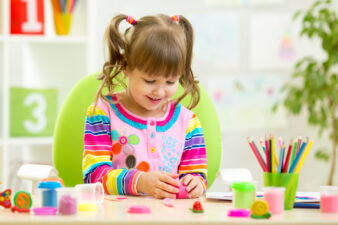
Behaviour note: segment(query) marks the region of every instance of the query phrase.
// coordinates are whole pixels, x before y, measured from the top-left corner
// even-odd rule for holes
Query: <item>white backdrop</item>
[[[122,1],[110,0],[99,0],[97,11],[97,30],[95,40],[97,44],[96,69],[100,70],[103,62],[102,39],[105,27],[113,16],[119,13],[123,13],[138,18],[145,15],[163,13],[170,15],[182,14],[189,18],[195,27],[195,46],[193,70],[216,103],[217,109],[222,122],[223,155],[221,168],[233,168],[242,167],[250,169],[254,178],[262,185],[262,172],[248,145],[246,137],[250,136],[254,138],[272,133],[276,136],[282,136],[287,144],[292,137],[303,136],[309,136],[314,143],[310,152],[300,172],[299,191],[319,191],[319,186],[325,184],[328,174],[329,164],[314,159],[314,151],[320,147],[326,147],[331,151],[331,145],[325,135],[320,139],[317,134],[317,129],[307,125],[305,111],[299,116],[284,114],[273,115],[267,109],[267,105],[261,105],[262,101],[268,100],[271,106],[273,101],[282,97],[278,91],[283,82],[288,79],[292,71],[292,65],[301,57],[308,54],[317,55],[324,57],[318,47],[318,43],[312,43],[298,37],[299,24],[290,22],[290,17],[298,9],[306,7],[313,1],[305,0],[252,0],[248,1],[240,0],[225,1],[221,0],[172,0],[168,1],[148,0],[139,1],[126,0]],[[230,107],[240,110],[243,105],[256,102],[260,104],[252,104],[253,110],[247,110],[249,115],[243,114],[243,121],[239,119],[234,123],[230,124],[227,120],[225,111]],[[248,94],[247,90],[257,77],[262,81],[261,87],[268,90],[271,96],[265,96],[263,92],[256,91],[252,98],[244,97]],[[264,109],[265,116],[270,117],[270,122],[261,118],[258,123],[255,117],[245,118],[254,112],[258,113]],[[224,185],[218,178],[210,189],[212,191],[221,191],[226,189]],[[241,87],[248,87],[237,94],[231,91],[232,83]],[[223,83],[229,89],[217,93],[217,84]],[[219,101],[221,96],[230,96],[231,102]],[[234,101],[233,98],[238,98],[239,102]],[[338,173],[335,178],[338,183]],[[242,123],[246,121],[247,125]]]

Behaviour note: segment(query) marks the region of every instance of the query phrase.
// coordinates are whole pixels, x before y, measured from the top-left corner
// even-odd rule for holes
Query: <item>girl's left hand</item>
[[[194,176],[190,174],[189,174],[185,176],[181,179],[181,182],[186,186],[186,190],[187,190],[189,194],[188,197],[191,198],[197,198],[201,196],[203,194],[204,190],[203,186],[198,176]]]

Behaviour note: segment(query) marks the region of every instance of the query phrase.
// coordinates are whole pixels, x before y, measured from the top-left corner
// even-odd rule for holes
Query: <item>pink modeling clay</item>
[[[228,216],[233,217],[249,217],[251,212],[249,211],[251,210],[245,209],[232,209],[228,211]]]
[[[128,213],[132,213],[143,214],[151,213],[151,211],[150,207],[143,205],[137,205],[133,206],[130,206],[128,209]]]
[[[76,214],[78,209],[78,207],[77,200],[74,198],[68,195],[65,195],[61,197],[59,201],[59,213],[62,214],[67,215]]]
[[[179,193],[176,194],[176,198],[181,199],[189,198],[188,197],[188,193],[186,189],[186,187],[183,182],[180,182],[179,189]]]
[[[168,207],[173,207],[174,205],[173,201],[175,200],[170,198],[166,198],[163,200],[163,204]]]
[[[55,215],[57,211],[57,208],[53,207],[43,207],[39,208],[34,208],[33,211],[35,215]]]
[[[116,199],[119,200],[126,200],[128,198],[125,196],[117,196]]]

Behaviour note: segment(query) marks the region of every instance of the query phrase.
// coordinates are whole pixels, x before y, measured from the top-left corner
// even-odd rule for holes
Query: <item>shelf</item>
[[[35,137],[19,138],[13,137],[8,140],[9,145],[52,145],[53,141],[53,137]]]
[[[49,36],[51,37],[45,36],[40,36],[34,35],[36,36],[30,35],[10,35],[7,37],[2,39],[7,39],[11,42],[33,43],[50,43],[54,44],[61,43],[61,44],[66,43],[72,44],[76,43],[83,44],[87,44],[88,40],[88,38],[83,36]]]

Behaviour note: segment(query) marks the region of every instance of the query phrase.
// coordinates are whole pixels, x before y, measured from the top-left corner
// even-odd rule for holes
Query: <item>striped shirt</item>
[[[85,122],[84,139],[84,147],[82,167],[84,182],[89,183],[101,182],[107,194],[122,195],[134,195],[138,194],[136,187],[139,176],[144,172],[157,171],[165,171],[171,173],[178,173],[180,178],[188,174],[198,176],[206,191],[207,162],[205,145],[203,131],[198,117],[191,111],[180,104],[175,107],[174,103],[169,103],[167,112],[162,118],[140,117],[130,112],[120,103],[111,103],[100,99],[95,107],[92,105],[88,108]],[[112,97],[106,97],[110,100],[117,100],[117,94]]]

